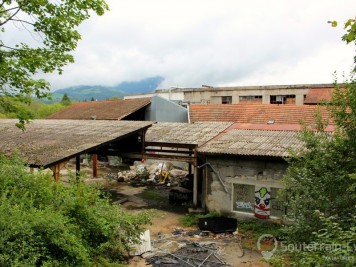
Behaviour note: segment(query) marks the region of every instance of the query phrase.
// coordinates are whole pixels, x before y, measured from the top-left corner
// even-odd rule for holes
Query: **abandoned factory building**
[[[304,146],[298,136],[302,122],[311,129],[315,129],[314,119],[315,113],[319,112],[321,118],[329,123],[326,130],[332,132],[335,126],[324,107],[300,105],[253,105],[234,104],[230,105],[218,104],[203,105],[199,104],[189,106],[189,112],[174,103],[174,111],[163,118],[169,121],[157,122],[151,120],[162,115],[153,114],[168,103],[164,110],[170,108],[167,100],[155,97],[146,99],[121,100],[129,106],[119,108],[115,111],[117,104],[112,101],[104,101],[79,103],[53,115],[50,120],[35,120],[28,124],[25,133],[16,128],[14,120],[1,120],[0,127],[0,153],[8,155],[17,151],[31,167],[50,167],[57,176],[62,164],[71,158],[76,158],[77,171],[80,167],[78,161],[82,153],[113,155],[139,160],[146,159],[154,159],[162,161],[178,161],[186,163],[192,175],[193,204],[195,208],[201,208],[210,211],[216,211],[234,216],[251,216],[264,219],[281,217],[286,211],[281,198],[277,198],[278,192],[283,186],[281,180],[288,167],[286,160],[290,150],[301,150]],[[103,112],[112,104],[114,110]],[[183,118],[189,116],[190,123],[186,123]],[[140,121],[127,121],[122,119],[135,119]],[[96,110],[96,105],[104,107]],[[96,115],[95,121],[90,117]],[[143,121],[143,118],[152,121]],[[80,108],[86,106],[85,110]],[[174,122],[169,120],[179,120]]]

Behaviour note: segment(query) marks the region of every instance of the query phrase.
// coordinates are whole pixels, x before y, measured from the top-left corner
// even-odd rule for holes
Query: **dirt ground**
[[[146,226],[150,233],[150,237],[153,244],[153,249],[155,246],[155,241],[163,237],[172,240],[172,232],[176,229],[183,229],[179,221],[181,217],[188,212],[188,207],[172,205],[169,204],[168,195],[170,188],[161,186],[159,187],[133,186],[126,183],[119,183],[115,181],[110,183],[109,190],[115,200],[126,200],[119,205],[131,212],[144,209],[155,209],[155,214],[151,225]],[[264,263],[261,254],[257,251],[244,249],[244,255],[240,258],[241,251],[237,241],[233,238],[217,238],[217,239],[195,236],[190,238],[193,241],[205,241],[210,240],[221,247],[221,252],[220,257],[228,266],[257,267],[266,267],[270,265]],[[140,256],[135,256],[130,260],[129,265],[138,267],[145,266],[153,266],[146,264],[146,260]],[[197,230],[199,228],[184,228],[184,230],[189,231]],[[173,240],[178,238],[173,238]]]

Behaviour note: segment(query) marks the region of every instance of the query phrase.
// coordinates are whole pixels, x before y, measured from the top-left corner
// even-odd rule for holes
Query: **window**
[[[266,186],[257,185],[237,184],[233,184],[233,211],[254,214],[256,217],[264,219],[271,217],[269,216],[281,217],[286,213],[286,209],[284,203],[284,199],[280,199],[278,195],[278,188],[273,188]]]
[[[270,98],[270,104],[295,104],[295,95],[271,95]]]
[[[222,96],[222,104],[232,104],[232,96]]]
[[[262,95],[256,96],[248,95],[250,96],[240,96],[239,99],[239,103],[244,104],[262,104]]]

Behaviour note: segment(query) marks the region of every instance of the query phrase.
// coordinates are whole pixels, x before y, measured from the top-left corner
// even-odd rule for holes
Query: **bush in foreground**
[[[86,185],[81,181],[73,180],[69,186],[64,186],[60,183],[55,183],[50,175],[41,172],[34,174],[28,172],[21,161],[17,158],[10,160],[0,157],[0,266],[108,266],[126,259],[131,244],[139,242],[139,236],[142,231],[142,226],[150,222],[148,213],[132,214],[124,212],[120,207],[111,205],[108,198],[104,197],[98,189]]]

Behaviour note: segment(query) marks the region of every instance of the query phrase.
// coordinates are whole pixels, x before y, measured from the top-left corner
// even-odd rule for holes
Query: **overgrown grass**
[[[238,221],[238,230],[242,237],[242,244],[245,249],[257,250],[257,242],[260,236],[266,234],[270,234],[278,239],[283,238],[282,231],[282,226],[279,224],[266,221],[252,220],[248,220],[244,221]]]
[[[157,190],[147,188],[146,190],[145,190],[140,194],[142,198],[150,200],[163,201],[167,201],[166,197],[161,195]]]
[[[206,218],[221,217],[221,214],[218,212],[211,212],[207,214],[187,214],[184,216],[180,218],[180,224],[185,227],[197,226],[200,218]]]

